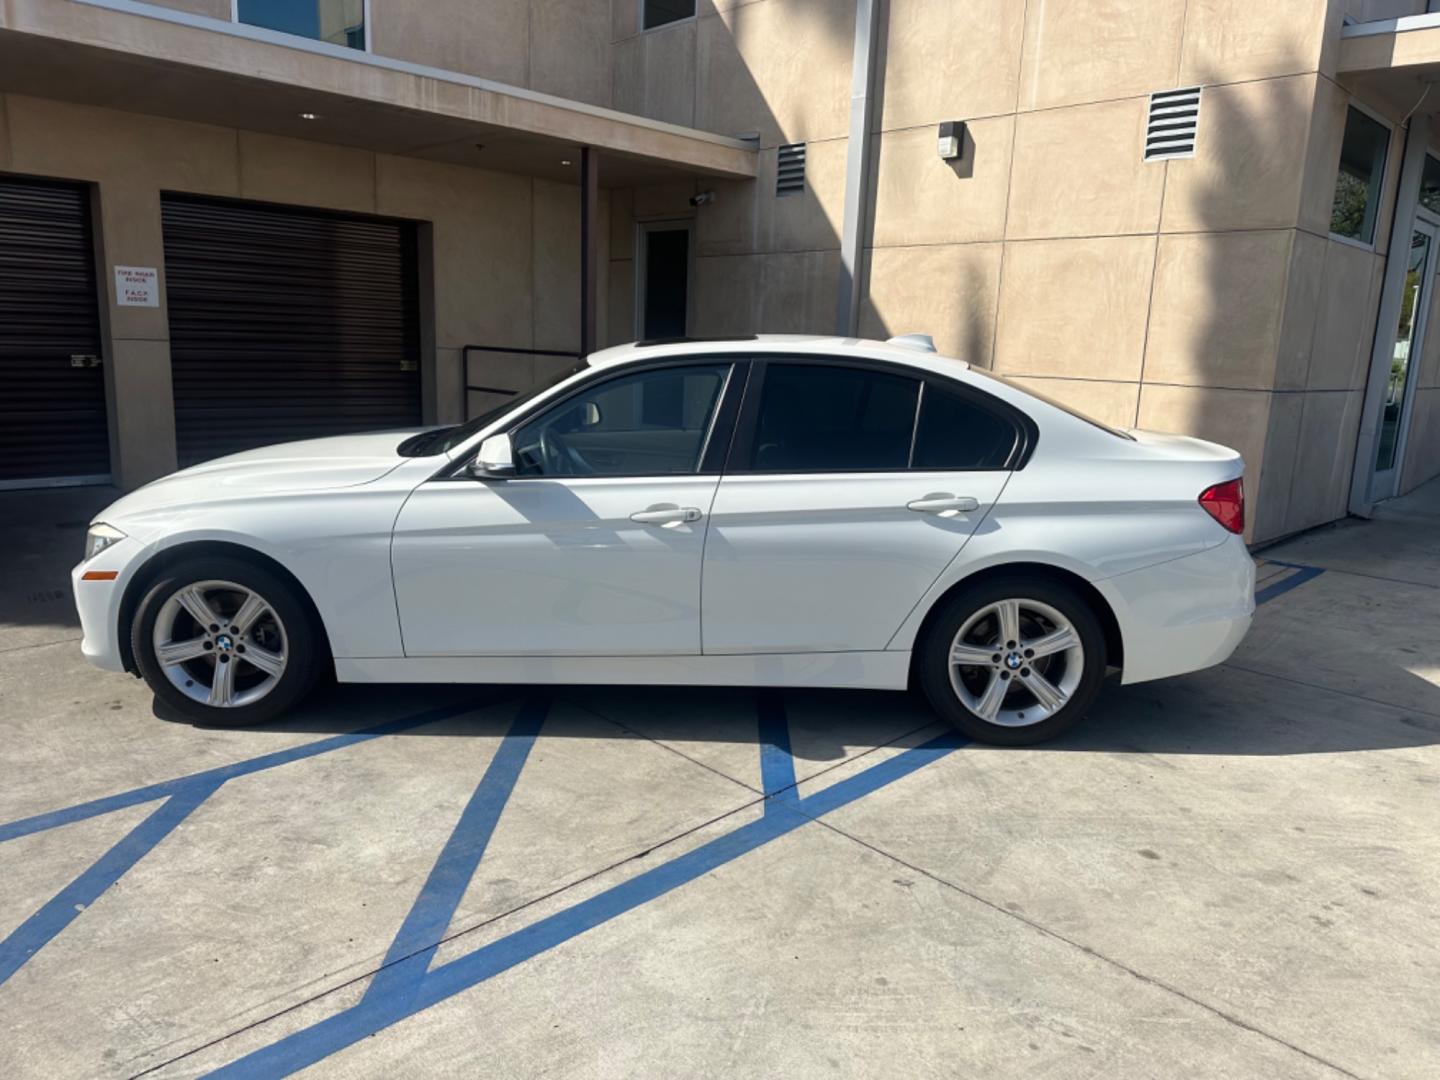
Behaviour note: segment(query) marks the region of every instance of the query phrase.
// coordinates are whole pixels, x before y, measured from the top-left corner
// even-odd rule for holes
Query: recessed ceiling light
[[[562,166],[570,166],[572,163],[572,161],[568,159],[562,159],[561,162]]]
[[[300,118],[307,120],[314,120],[319,119],[319,114],[311,112],[303,112],[299,114]]]

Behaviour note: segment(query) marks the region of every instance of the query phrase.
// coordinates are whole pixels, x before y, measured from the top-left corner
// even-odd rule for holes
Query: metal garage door
[[[109,482],[110,470],[104,375],[100,365],[101,339],[96,293],[96,259],[91,231],[89,191],[80,185],[0,178],[0,488]]]
[[[162,207],[178,459],[184,465],[268,443],[355,431],[417,425],[421,420],[416,241],[413,224],[243,203],[164,196]]]

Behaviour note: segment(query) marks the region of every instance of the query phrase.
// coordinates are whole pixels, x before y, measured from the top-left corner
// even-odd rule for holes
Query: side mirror
[[[516,471],[513,461],[512,443],[509,435],[503,433],[488,437],[481,445],[477,456],[467,467],[468,474],[477,479],[504,479],[515,475]]]

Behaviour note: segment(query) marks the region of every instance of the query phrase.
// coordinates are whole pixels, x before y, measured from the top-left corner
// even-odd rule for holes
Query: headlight
[[[123,539],[126,535],[108,524],[98,522],[91,525],[86,535],[84,557],[83,561],[88,561],[119,540]]]

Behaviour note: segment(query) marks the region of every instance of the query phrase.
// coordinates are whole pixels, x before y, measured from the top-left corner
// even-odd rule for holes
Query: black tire
[[[1030,745],[1050,740],[1082,719],[1096,698],[1105,677],[1107,661],[1103,626],[1087,600],[1076,589],[1052,580],[1019,576],[989,578],[952,596],[931,622],[916,651],[916,680],[935,711],[968,736],[980,742],[1009,746]],[[991,605],[1007,599],[1027,599],[1048,605],[1067,619],[1083,646],[1083,661],[1077,685],[1059,710],[1034,723],[1014,727],[985,720],[965,705],[951,680],[950,654],[957,635],[971,617]],[[1024,684],[1017,677],[1012,683],[1019,689]],[[1022,702],[1030,692],[1020,690]]]
[[[327,656],[322,634],[306,602],[297,595],[294,587],[269,570],[241,559],[222,557],[198,557],[166,568],[151,584],[137,608],[130,629],[132,650],[140,672],[160,703],[201,726],[242,727],[263,723],[278,717],[298,704],[316,684]],[[217,707],[192,699],[171,682],[157,658],[153,640],[154,626],[167,600],[187,585],[207,581],[233,582],[261,595],[285,629],[286,665],[273,686],[261,699],[242,705]]]

